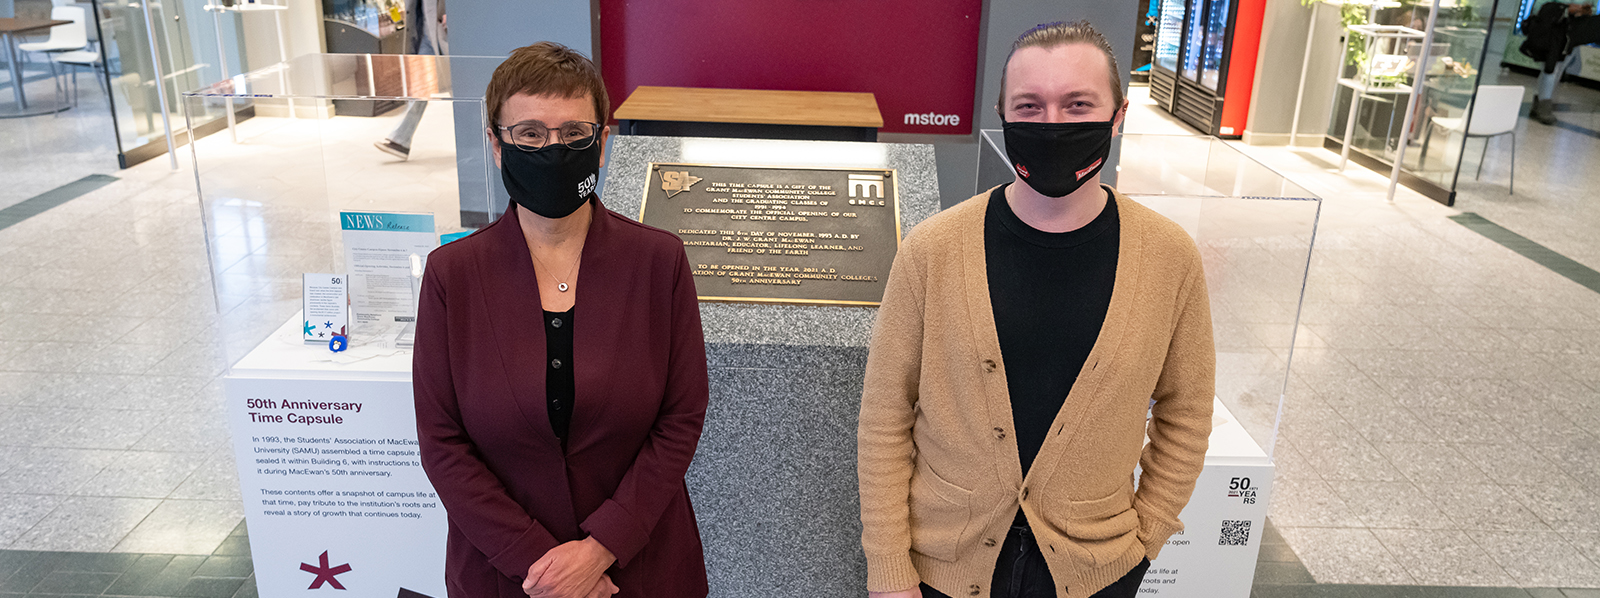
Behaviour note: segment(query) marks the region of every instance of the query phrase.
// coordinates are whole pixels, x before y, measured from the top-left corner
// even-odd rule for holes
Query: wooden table
[[[856,141],[875,141],[883,120],[874,96],[866,93],[727,89],[639,86],[615,112],[623,135],[684,136]]]
[[[48,29],[55,26],[73,23],[68,20],[50,20],[11,18],[0,18],[0,37],[3,37],[8,61],[8,65],[16,106],[13,110],[5,111],[0,109],[0,117],[15,117],[54,113],[65,109],[65,106],[57,107],[53,106],[48,109],[38,109],[30,112],[24,89],[24,81],[17,55],[16,42],[16,34]]]

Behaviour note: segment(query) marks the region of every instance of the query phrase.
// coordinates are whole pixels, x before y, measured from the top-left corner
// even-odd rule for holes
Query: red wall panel
[[[875,95],[888,132],[950,134],[971,133],[982,0],[600,0],[601,65],[614,110],[639,85],[818,91],[871,92]],[[908,124],[907,114],[916,115],[955,115],[958,124]]]
[[[1266,0],[1241,0],[1237,6],[1230,53],[1224,105],[1219,127],[1221,136],[1237,137],[1242,135],[1247,126],[1248,112],[1253,94],[1253,85],[1262,33]]]

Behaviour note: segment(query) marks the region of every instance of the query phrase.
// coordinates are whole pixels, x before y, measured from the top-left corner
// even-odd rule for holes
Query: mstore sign
[[[802,91],[866,92],[874,94],[884,122],[884,133],[971,134],[982,0],[882,0],[874,2],[817,2],[813,0],[654,0],[650,2],[600,0],[602,71],[614,110],[638,85]]]

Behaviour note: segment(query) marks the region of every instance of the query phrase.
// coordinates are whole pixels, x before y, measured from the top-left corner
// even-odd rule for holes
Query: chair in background
[[[52,54],[53,61],[59,64],[71,66],[71,76],[70,83],[73,105],[77,106],[79,93],[77,78],[77,73],[80,68],[87,68],[91,70],[91,75],[104,93],[109,93],[105,86],[103,75],[103,64],[99,48],[98,28],[89,26],[87,30],[87,45],[85,49],[60,52]]]
[[[1465,117],[1432,117],[1423,144],[1422,155],[1425,160],[1428,142],[1434,128],[1440,128],[1452,133],[1464,133],[1467,139],[1484,138],[1484,148],[1481,153],[1475,180],[1480,179],[1489,138],[1510,134],[1512,143],[1510,181],[1508,185],[1508,194],[1514,194],[1516,137],[1515,130],[1525,91],[1523,86],[1482,85],[1478,87],[1473,106],[1470,110],[1471,123],[1464,123]]]
[[[67,24],[55,26],[50,29],[49,36],[45,41],[18,44],[16,48],[26,53],[31,52],[50,54],[71,51],[82,50],[88,45],[85,9],[79,6],[54,6],[51,11],[51,19],[72,21]],[[54,59],[49,64],[58,96],[64,91]]]

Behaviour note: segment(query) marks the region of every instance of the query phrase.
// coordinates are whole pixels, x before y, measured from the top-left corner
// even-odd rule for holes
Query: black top
[[[984,235],[989,291],[1008,387],[1022,469],[1025,476],[1037,455],[1097,339],[1108,310],[1115,279],[1119,245],[1119,220],[1114,199],[1109,198],[1103,211],[1083,228],[1063,233],[1047,233],[1028,226],[1010,208],[1001,185],[990,196],[985,218]]]
[[[558,438],[566,440],[575,396],[575,380],[572,369],[573,347],[572,325],[575,307],[564,312],[543,311],[547,354],[546,390],[548,415],[552,429]]]

